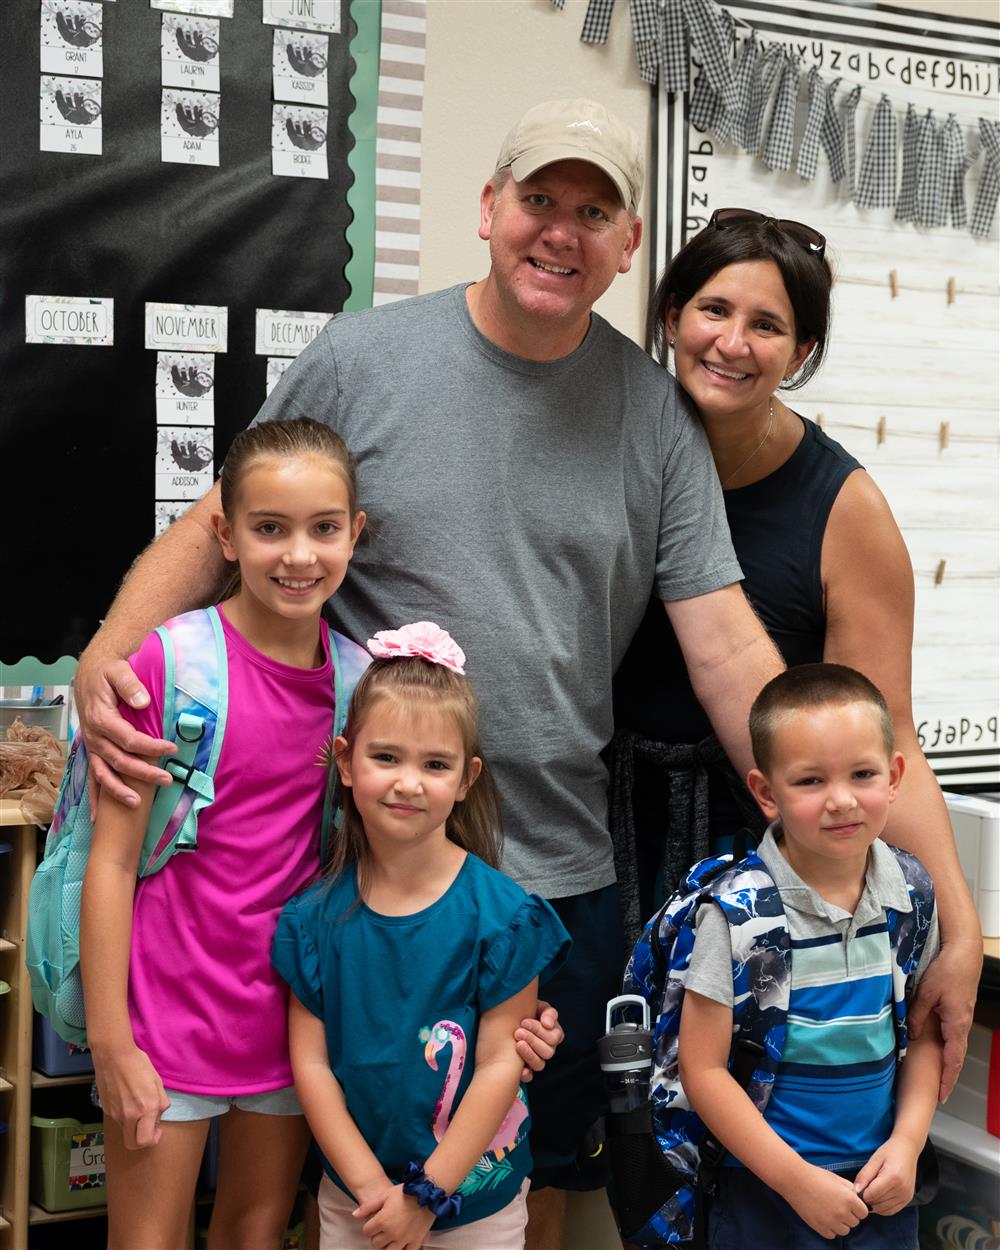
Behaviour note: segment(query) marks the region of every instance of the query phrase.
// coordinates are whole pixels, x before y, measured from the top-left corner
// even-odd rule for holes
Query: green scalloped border
[[[72,682],[78,662],[75,656],[64,656],[52,662],[43,662],[32,656],[26,656],[14,663],[0,662],[0,686],[15,685],[65,685]]]
[[[377,116],[381,26],[381,0],[351,0],[350,13],[356,25],[356,33],[349,46],[356,68],[348,86],[356,102],[348,123],[355,141],[347,162],[355,177],[346,197],[352,212],[352,220],[346,231],[346,238],[352,254],[345,268],[345,276],[351,290],[343,306],[346,312],[372,307],[375,249],[375,184]]]

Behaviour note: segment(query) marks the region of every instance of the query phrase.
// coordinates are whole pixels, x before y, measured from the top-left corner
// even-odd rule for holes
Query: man
[[[527,888],[551,899],[574,937],[574,955],[545,992],[559,1010],[567,1038],[532,1090],[535,1184],[528,1245],[545,1250],[561,1245],[562,1188],[591,1189],[605,1183],[600,1167],[577,1163],[578,1146],[603,1103],[594,1043],[603,1028],[604,1004],[620,987],[622,944],[600,752],[611,736],[611,678],[655,588],[665,604],[698,693],[735,764],[744,774],[752,764],[745,726],[753,696],[783,665],[742,595],[717,479],[701,428],[667,373],[590,310],[618,273],[628,272],[643,231],[637,212],[643,174],[638,138],[598,103],[571,99],[531,108],[508,135],[481,197],[480,237],[490,243],[491,271],[480,282],[334,320],[287,372],[257,418],[309,415],[337,427],[358,459],[360,496],[375,537],[356,557],[332,607],[342,630],[362,641],[376,629],[423,617],[436,621],[462,640],[482,707],[484,745],[505,800],[505,869]],[[116,696],[142,698],[122,659],[158,621],[214,596],[224,569],[208,525],[219,501],[216,487],[141,557],[79,667],[78,686],[88,743],[121,773],[157,777],[122,752],[156,755],[163,747],[114,724]],[[96,763],[102,782],[124,793],[123,782]]]

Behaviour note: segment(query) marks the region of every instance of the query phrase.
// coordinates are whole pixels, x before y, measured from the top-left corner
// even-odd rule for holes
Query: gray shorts
[[[161,1117],[162,1122],[187,1122],[214,1118],[226,1114],[233,1106],[244,1111],[276,1116],[303,1115],[302,1109],[293,1086],[255,1094],[225,1096],[202,1095],[170,1089],[165,1090],[171,1104]]]

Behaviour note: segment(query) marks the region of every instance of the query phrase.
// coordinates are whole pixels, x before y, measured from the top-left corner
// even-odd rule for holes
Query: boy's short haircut
[[[844,705],[857,702],[869,704],[877,712],[887,756],[894,751],[894,734],[892,717],[884,697],[875,685],[861,673],[844,665],[829,663],[811,663],[792,667],[769,681],[759,693],[750,711],[749,724],[753,755],[758,768],[766,773],[771,765],[774,735],[785,714],[826,705]]]

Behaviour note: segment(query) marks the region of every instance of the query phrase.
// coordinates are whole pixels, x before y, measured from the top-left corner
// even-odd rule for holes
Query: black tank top
[[[820,569],[822,543],[832,506],[846,478],[861,464],[814,423],[803,418],[804,435],[791,457],[768,477],[744,487],[724,492],[725,506],[736,553],[744,574],[743,589],[788,666],[822,660],[825,640],[825,608]],[[692,689],[680,648],[660,601],[654,598],[615,677],[614,704],[616,728],[634,731],[645,738],[668,743],[695,743],[712,733],[711,726]]]

